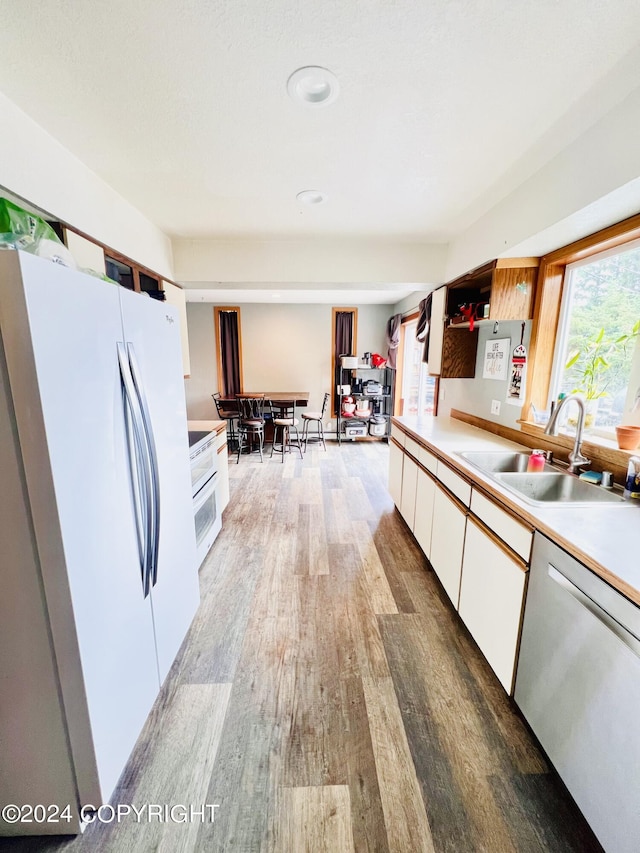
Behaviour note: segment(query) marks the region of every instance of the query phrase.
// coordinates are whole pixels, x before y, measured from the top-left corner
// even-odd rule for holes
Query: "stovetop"
[[[211,434],[211,431],[201,430],[199,431],[189,431],[188,436],[189,446],[192,447],[200,441],[206,437]]]

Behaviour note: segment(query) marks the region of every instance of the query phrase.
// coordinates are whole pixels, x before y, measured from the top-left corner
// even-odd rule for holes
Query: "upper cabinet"
[[[531,319],[533,315],[533,303],[539,263],[539,258],[509,258],[494,260],[461,276],[447,285],[447,317],[450,325],[468,326],[473,318],[473,323]]]
[[[478,325],[499,321],[532,319],[534,296],[539,263],[539,258],[495,259],[463,275],[433,292],[429,355],[429,372],[442,378],[474,378],[475,372]]]
[[[190,358],[188,332],[185,290],[170,282],[165,280],[162,284],[165,296],[166,302],[176,307],[179,313],[182,349],[183,367],[183,373],[186,379],[190,376]]]

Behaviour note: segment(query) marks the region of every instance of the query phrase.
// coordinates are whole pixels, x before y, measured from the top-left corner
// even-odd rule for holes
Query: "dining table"
[[[270,401],[274,407],[281,409],[294,406],[297,408],[302,408],[308,406],[310,392],[306,391],[246,391],[237,395],[229,396],[223,396],[220,402],[235,405],[237,397],[252,397],[264,395],[266,401]]]

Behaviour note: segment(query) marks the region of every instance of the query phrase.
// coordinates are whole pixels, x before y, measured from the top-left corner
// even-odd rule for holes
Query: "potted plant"
[[[640,320],[638,320],[629,332],[615,337],[606,334],[605,329],[601,328],[594,336],[586,341],[583,346],[573,352],[565,365],[565,370],[570,371],[570,378],[576,384],[571,393],[581,393],[586,400],[585,428],[592,426],[597,408],[598,400],[608,395],[608,388],[628,344],[640,336]]]

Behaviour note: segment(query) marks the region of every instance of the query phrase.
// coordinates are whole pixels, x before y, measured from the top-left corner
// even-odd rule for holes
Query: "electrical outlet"
[[[501,404],[499,400],[492,400],[491,405],[491,414],[494,415],[499,415],[500,413]]]

